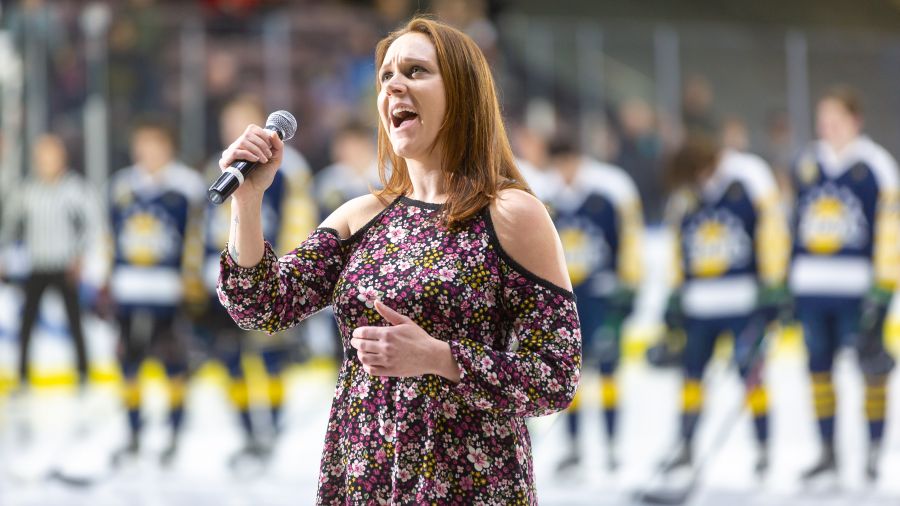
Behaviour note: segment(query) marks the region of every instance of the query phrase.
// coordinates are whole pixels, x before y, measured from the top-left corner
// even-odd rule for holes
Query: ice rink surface
[[[179,454],[170,469],[160,469],[157,458],[168,436],[162,420],[165,398],[160,383],[148,382],[144,414],[147,422],[141,458],[112,470],[109,457],[126,440],[126,422],[113,382],[99,382],[79,396],[72,389],[44,388],[14,399],[0,393],[0,506],[258,506],[305,505],[314,503],[319,460],[335,379],[333,368],[310,365],[292,368],[288,376],[283,434],[267,469],[246,465],[234,473],[227,460],[242,444],[237,417],[228,405],[223,381],[214,374],[201,374],[189,385],[184,432]],[[771,437],[770,473],[760,481],[753,475],[755,448],[749,416],[744,412],[722,447],[712,455],[688,504],[708,506],[770,505],[775,506],[900,506],[900,383],[897,372],[892,375],[880,481],[868,485],[863,476],[866,442],[862,380],[851,351],[838,357],[834,374],[838,399],[837,437],[840,474],[836,481],[805,488],[798,477],[818,457],[818,443],[803,349],[795,335],[792,345],[779,340],[770,352],[764,376],[770,389]],[[671,453],[678,426],[681,381],[679,371],[650,369],[631,348],[619,373],[621,412],[616,450],[621,465],[613,475],[603,466],[606,443],[596,405],[599,397],[597,373],[586,371],[582,379],[583,401],[582,467],[561,477],[553,471],[567,447],[564,422],[556,415],[533,420],[532,431],[538,493],[542,506],[630,505],[639,491],[684,484],[678,475],[667,484],[655,473],[659,463]],[[699,429],[695,459],[703,459],[715,438],[742,403],[742,385],[724,353],[712,363],[706,375],[706,412]],[[663,279],[665,237],[650,235],[645,262],[647,278],[632,324],[641,327],[660,313],[666,294],[653,280]],[[71,346],[53,322],[63,322],[62,309],[50,299],[45,301],[47,320],[34,339],[34,355],[50,370],[72,363]],[[15,370],[16,352],[13,333],[16,306],[9,289],[0,290],[0,382]],[[94,360],[112,369],[114,337],[111,327],[94,321],[88,323],[89,349]],[[92,484],[73,486],[53,477],[60,473]]]
[[[142,457],[115,470],[110,467],[110,455],[125,438],[125,420],[111,387],[98,386],[79,396],[70,391],[43,391],[12,399],[4,398],[0,460],[0,504],[7,506],[67,505],[192,506],[211,504],[228,506],[312,504],[315,493],[318,463],[334,379],[327,371],[298,369],[290,378],[285,431],[267,470],[248,466],[236,472],[227,467],[228,456],[239,448],[241,441],[236,418],[229,409],[223,389],[213,381],[196,380],[189,391],[187,420],[179,454],[171,468],[161,469],[156,459],[166,437],[161,415],[164,402],[157,385],[150,384],[145,411],[149,426],[143,440]],[[840,358],[836,372],[839,401],[838,435],[841,472],[838,481],[814,489],[804,488],[797,477],[817,455],[816,433],[802,357],[777,357],[770,362],[766,378],[774,387],[770,393],[772,420],[771,469],[765,480],[756,479],[752,470],[755,448],[748,416],[743,415],[723,446],[707,464],[700,484],[689,505],[900,505],[900,444],[895,423],[888,423],[880,481],[872,486],[863,480],[865,428],[862,410],[862,383],[851,354]],[[656,370],[637,362],[624,367],[620,373],[622,408],[618,471],[612,475],[602,467],[604,440],[597,415],[584,414],[586,431],[580,442],[585,457],[579,470],[560,477],[553,471],[565,448],[564,425],[553,416],[533,421],[534,457],[541,505],[599,505],[634,504],[634,495],[645,487],[657,489],[665,484],[653,472],[671,448],[677,425],[680,379],[676,371]],[[701,458],[740,400],[741,384],[723,359],[713,365],[706,378],[708,415],[702,421],[696,455]],[[55,472],[92,481],[88,486],[74,486],[53,478]],[[898,421],[898,379],[894,374],[890,420]],[[584,380],[586,399],[595,398],[596,377],[588,372]]]

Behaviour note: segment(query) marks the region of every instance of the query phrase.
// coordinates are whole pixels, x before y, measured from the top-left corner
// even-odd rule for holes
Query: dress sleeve
[[[217,291],[221,303],[240,327],[249,330],[261,330],[271,334],[292,327],[331,303],[333,290],[344,265],[347,245],[339,239],[336,231],[317,227],[301,245],[281,258],[277,258],[270,244],[266,243],[263,258],[256,266],[245,268],[236,264],[226,250],[222,252],[220,259],[220,273]]]
[[[575,394],[580,375],[581,359],[581,332],[573,294],[533,276],[522,268],[506,260],[501,262],[503,278],[502,301],[511,331],[508,350],[496,350],[470,339],[461,339],[450,342],[451,352],[460,368],[460,382],[454,386],[454,391],[467,402],[477,408],[511,416],[542,416],[566,409]]]

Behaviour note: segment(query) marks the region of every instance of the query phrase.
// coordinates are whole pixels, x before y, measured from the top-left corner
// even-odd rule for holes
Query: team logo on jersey
[[[868,239],[867,220],[858,197],[849,189],[829,182],[812,190],[801,200],[799,208],[798,240],[811,253],[823,255],[833,254],[844,248],[858,248],[864,246]]]
[[[583,283],[599,268],[603,266],[609,261],[610,253],[610,247],[599,230],[594,233],[577,226],[565,227],[560,228],[559,232],[571,281],[573,285],[577,286]]]
[[[701,213],[688,223],[684,232],[684,245],[686,249],[689,272],[698,277],[713,277],[720,276],[733,269],[747,266],[752,259],[752,241],[739,218],[725,208]]]
[[[150,266],[175,257],[180,243],[180,234],[176,225],[169,216],[146,209],[141,209],[127,216],[118,239],[118,245],[123,257],[128,263],[138,266]]]

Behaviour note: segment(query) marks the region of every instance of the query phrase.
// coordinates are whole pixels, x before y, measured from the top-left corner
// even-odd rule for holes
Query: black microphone
[[[208,200],[212,203],[218,205],[225,201],[249,175],[258,163],[245,160],[235,160],[219,177],[216,181],[208,190]],[[276,132],[281,139],[285,141],[291,139],[297,131],[297,122],[295,118],[290,112],[280,110],[270,114],[267,119],[265,128]]]

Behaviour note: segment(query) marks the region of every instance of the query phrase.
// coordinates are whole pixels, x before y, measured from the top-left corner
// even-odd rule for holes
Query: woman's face
[[[819,103],[817,109],[817,133],[821,139],[832,146],[841,147],[847,144],[859,135],[861,126],[859,120],[838,100],[827,98]]]
[[[419,33],[407,33],[395,40],[387,50],[382,67],[378,71],[381,87],[378,97],[378,109],[380,118],[396,154],[404,159],[424,160],[440,152],[435,144],[446,113],[446,100],[444,84],[439,69],[434,45],[426,35]]]

